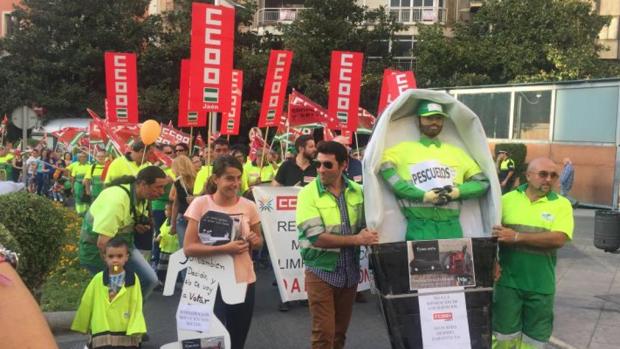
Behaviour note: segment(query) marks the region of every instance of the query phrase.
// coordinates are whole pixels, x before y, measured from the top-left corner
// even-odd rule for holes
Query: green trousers
[[[451,219],[443,220],[420,219],[412,217],[407,217],[407,224],[406,241],[426,240],[462,238],[463,234],[458,216]]]

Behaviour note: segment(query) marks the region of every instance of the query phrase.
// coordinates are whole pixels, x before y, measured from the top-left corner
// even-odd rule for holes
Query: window
[[[390,13],[393,18],[402,23],[411,23],[423,21],[428,22],[445,22],[445,15],[446,11],[445,4],[445,0],[390,0]]]
[[[551,104],[551,91],[516,91],[515,96],[513,134],[513,138],[527,140],[549,140]]]
[[[457,99],[466,105],[479,117],[488,138],[501,138],[505,139],[509,138],[509,126],[510,110],[511,92],[502,92],[500,93],[488,93],[466,94],[459,94]]]
[[[556,96],[555,110],[554,141],[587,142],[615,143],[616,137],[618,98],[619,89],[616,85],[609,87],[602,87],[582,88],[558,90]]]
[[[10,35],[15,31],[16,27],[16,21],[12,14],[12,12],[3,12],[2,17],[2,36],[4,37]]]
[[[392,55],[395,57],[413,57],[413,49],[415,40],[413,36],[395,36],[395,39],[392,44]]]

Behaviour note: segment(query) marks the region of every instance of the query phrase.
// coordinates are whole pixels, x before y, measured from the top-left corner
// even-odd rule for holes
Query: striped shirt
[[[331,272],[307,266],[306,268],[322,280],[334,287],[343,288],[351,288],[358,284],[360,277],[359,255],[355,256],[355,247],[344,247],[340,249],[340,253],[335,270]],[[344,187],[340,194],[336,199],[337,205],[339,209],[341,221],[341,229],[342,235],[353,235],[347,211],[347,205],[345,200]],[[330,191],[328,195],[333,195]]]

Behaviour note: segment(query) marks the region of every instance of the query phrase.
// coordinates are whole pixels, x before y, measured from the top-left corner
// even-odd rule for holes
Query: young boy
[[[160,252],[160,257],[157,266],[157,274],[160,282],[163,284],[165,281],[170,255],[180,249],[177,236],[170,234],[170,220],[172,204],[168,202],[165,207],[165,212],[166,220],[159,229],[160,233],[156,238],[156,241],[159,242]]]
[[[146,333],[146,326],[142,310],[142,299],[140,283],[136,274],[125,266],[129,258],[129,247],[126,241],[117,237],[107,241],[104,258],[107,269],[95,275],[85,290],[71,328],[73,331],[92,334],[87,348],[96,349],[139,348],[142,336]]]

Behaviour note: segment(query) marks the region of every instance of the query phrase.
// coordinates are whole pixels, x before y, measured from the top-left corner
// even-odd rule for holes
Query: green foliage
[[[524,183],[524,177],[527,167],[526,159],[527,155],[527,145],[520,143],[499,143],[495,145],[495,151],[496,153],[501,150],[507,151],[515,163],[515,172],[514,177],[520,179],[520,183]]]
[[[39,293],[39,289],[49,271],[55,266],[59,259],[59,251],[64,242],[64,230],[67,225],[63,213],[66,209],[55,206],[50,200],[36,195],[22,192],[0,196],[0,222],[10,231],[21,247],[22,252],[18,271],[25,283],[36,297]]]
[[[10,232],[4,225],[0,223],[0,245],[1,245],[8,249],[21,255],[21,249],[18,242],[17,241]]]
[[[601,29],[609,22],[609,18],[594,13],[590,2],[582,0],[487,0],[470,22],[457,25],[449,37],[443,35],[443,30],[440,26],[419,27],[417,51],[417,77],[421,86],[451,86],[534,81],[569,80],[617,76],[618,68],[597,58],[603,48],[596,40]]]

